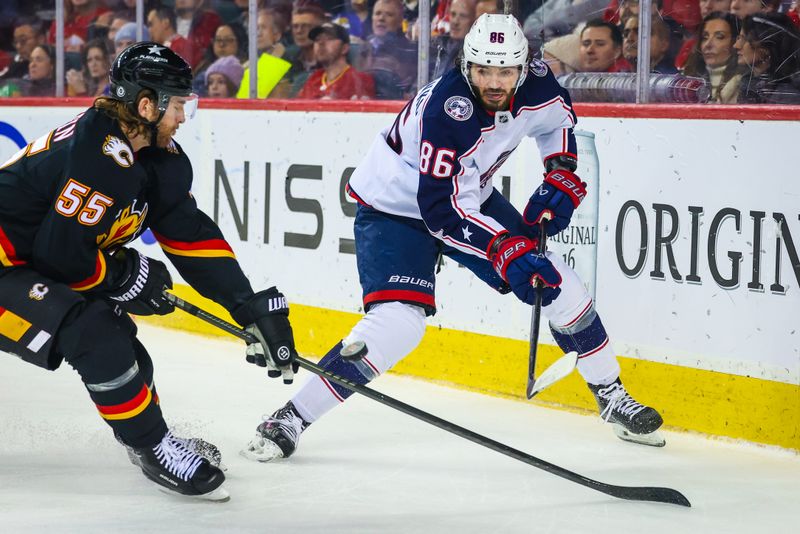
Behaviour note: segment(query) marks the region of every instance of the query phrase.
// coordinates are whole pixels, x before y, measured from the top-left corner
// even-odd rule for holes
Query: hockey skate
[[[618,438],[623,440],[651,446],[660,447],[665,446],[665,439],[657,430],[663,424],[663,419],[657,411],[634,400],[625,389],[618,377],[615,382],[606,386],[588,384],[597,401],[601,417],[604,421],[612,423],[613,429]]]
[[[159,443],[151,448],[132,449],[139,466],[146,477],[161,486],[162,491],[209,500],[223,502],[229,500],[229,494],[222,486],[225,476],[220,469],[210,464],[208,460],[190,448],[189,440],[173,436],[169,430]]]
[[[189,438],[185,440],[186,445],[191,451],[196,453],[205,458],[212,466],[217,467],[223,471],[227,471],[227,467],[222,461],[221,453],[216,446],[200,438]],[[140,460],[135,452],[134,448],[123,442],[115,431],[114,437],[125,448],[130,461],[134,466],[141,467]]]
[[[293,454],[296,449],[300,435],[310,424],[301,418],[291,401],[268,417],[264,416],[263,421],[257,428],[257,434],[240,454],[248,459],[261,462],[267,462],[281,458],[287,458]]]

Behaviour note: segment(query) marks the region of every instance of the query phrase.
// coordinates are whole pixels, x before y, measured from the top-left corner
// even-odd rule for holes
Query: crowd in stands
[[[358,99],[406,99],[417,91],[418,0],[258,0],[256,35],[248,35],[248,0],[145,0],[143,38],[173,49],[194,67],[196,93],[213,98],[248,98],[251,93],[247,43],[256,39],[257,98]],[[706,80],[713,103],[800,103],[800,0],[651,0],[650,69],[655,74],[694,76]],[[635,72],[638,63],[639,0],[516,0],[511,3],[536,56],[545,60],[555,74]],[[64,0],[64,83],[66,96],[96,96],[108,93],[107,73],[115,57],[126,47],[137,41],[136,0]],[[56,28],[54,0],[3,0],[0,10],[0,97],[55,95]],[[503,12],[503,0],[432,0],[428,76],[433,80],[457,63],[465,34],[479,14]]]

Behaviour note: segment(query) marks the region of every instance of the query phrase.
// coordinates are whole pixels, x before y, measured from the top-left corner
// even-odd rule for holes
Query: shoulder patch
[[[471,117],[473,113],[473,104],[468,98],[461,96],[453,96],[445,100],[444,109],[447,114],[458,121],[465,121]]]
[[[132,150],[127,143],[115,136],[109,135],[105,137],[105,141],[102,146],[102,150],[103,154],[109,156],[120,166],[124,168],[127,168],[132,166],[134,162]]]
[[[543,61],[535,58],[531,60],[529,67],[530,71],[537,77],[543,77],[547,74],[548,70],[548,65]]]

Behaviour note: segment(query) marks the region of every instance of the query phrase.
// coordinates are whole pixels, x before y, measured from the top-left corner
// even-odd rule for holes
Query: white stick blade
[[[577,364],[578,356],[577,352],[573,351],[564,355],[546,369],[536,381],[532,390],[529,395],[529,399],[534,396],[554,383],[559,381],[572,373]]]

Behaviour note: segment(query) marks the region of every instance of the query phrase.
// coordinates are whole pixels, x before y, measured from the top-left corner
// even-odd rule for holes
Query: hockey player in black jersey
[[[174,310],[162,293],[173,285],[165,265],[125,246],[149,227],[182,277],[200,293],[226,307],[234,318],[261,341],[247,347],[247,361],[269,368],[268,374],[291,384],[296,353],[285,297],[274,287],[255,293],[216,224],[198,208],[190,192],[192,173],[190,162],[172,136],[185,120],[186,109],[192,102],[192,71],[186,62],[171,50],[155,43],[139,43],[123,51],[113,64],[110,75],[112,97],[98,97],[93,106],[68,123],[38,138],[0,166],[0,350],[52,371],[65,360],[77,371],[98,411],[146,477],[173,492],[215,500],[228,499],[216,449],[202,440],[179,438],[171,433],[163,418],[153,380],[153,364],[144,346],[136,339],[136,328],[129,315],[164,315]]]

